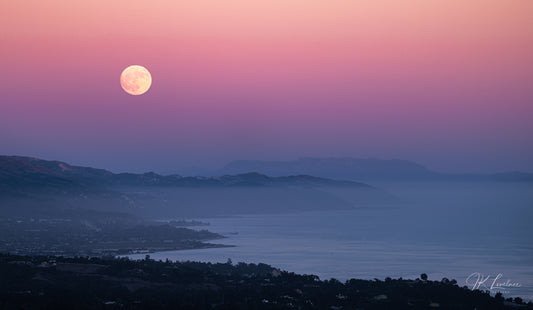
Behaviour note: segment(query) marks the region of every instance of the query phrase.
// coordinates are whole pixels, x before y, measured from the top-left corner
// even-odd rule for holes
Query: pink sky
[[[439,171],[472,171],[533,170],[533,2],[529,0],[407,1],[302,0],[88,1],[8,1],[0,2],[0,56],[2,63],[0,106],[0,153],[36,156],[107,168],[117,171],[172,171],[188,166],[216,167],[232,159],[291,159],[303,156],[345,156],[412,159]],[[143,65],[151,71],[154,84],[147,94],[134,97],[123,92],[119,83],[120,72],[130,64]]]

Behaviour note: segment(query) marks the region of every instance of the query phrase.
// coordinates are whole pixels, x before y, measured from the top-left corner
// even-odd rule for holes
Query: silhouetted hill
[[[165,176],[150,172],[142,174],[124,173],[115,174],[106,170],[87,167],[74,166],[58,161],[50,161],[27,157],[13,156],[0,156],[0,184],[13,188],[20,187],[41,187],[46,188],[66,186],[72,187],[91,186],[186,186],[284,186],[288,185],[311,186],[343,186],[368,187],[369,185],[363,183],[347,181],[339,181],[306,175],[299,175],[279,177],[270,177],[254,172],[250,172],[234,175],[225,175],[218,177],[182,177],[178,175],[171,175]]]
[[[390,199],[385,192],[363,183],[348,181],[340,181],[306,175],[271,177],[254,172],[216,177],[184,177],[177,175],[164,176],[151,172],[142,174],[124,173],[116,174],[106,170],[87,167],[73,166],[63,162],[16,156],[0,156],[0,201],[4,201],[4,207],[0,211],[9,210],[10,214],[25,212],[29,209],[42,214],[68,209],[89,209],[104,212],[122,212],[151,217],[163,216],[214,215],[237,213],[264,213],[322,209],[326,208],[345,209],[353,207],[355,203],[372,201],[383,198]],[[327,190],[331,188],[351,191],[350,199],[341,198]]]
[[[364,159],[356,158],[301,158],[293,161],[275,161],[241,160],[231,162],[214,174],[235,174],[253,171],[273,176],[307,174],[321,177],[346,180],[371,181],[489,181],[516,182],[533,181],[533,174],[517,172],[486,174],[447,174],[435,172],[421,165],[411,161],[395,159],[387,160],[371,158]]]
[[[303,158],[293,161],[253,161],[243,160],[231,162],[217,173],[228,174],[242,173],[249,171],[255,171],[273,176],[300,174],[305,174],[342,179],[372,179],[376,178],[383,179],[414,178],[430,178],[435,177],[435,173],[422,166],[412,162],[400,160],[361,159],[346,158]]]

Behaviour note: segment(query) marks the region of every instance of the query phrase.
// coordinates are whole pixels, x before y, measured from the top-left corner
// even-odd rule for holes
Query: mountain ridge
[[[247,171],[255,171],[275,177],[276,176],[291,174],[307,174],[319,177],[365,182],[378,181],[487,181],[510,182],[533,182],[533,173],[513,171],[509,172],[480,174],[470,173],[442,173],[433,171],[422,165],[412,161],[397,159],[360,158],[342,157],[331,157],[323,158],[303,157],[295,160],[277,161],[253,160],[238,160],[230,162],[222,168],[214,172],[214,174],[228,174],[241,173]]]
[[[310,210],[349,209],[358,205],[378,201],[389,202],[394,198],[384,191],[364,183],[349,181],[341,181],[306,175],[300,175],[273,177],[254,172],[240,174],[211,177],[184,177],[177,175],[169,175],[165,176],[152,172],[140,174],[128,173],[113,173],[107,170],[88,167],[73,166],[61,161],[50,161],[27,157],[13,156],[0,156],[0,215],[19,216],[61,217],[70,214],[85,216],[89,210],[107,214],[113,212],[136,215],[145,218],[180,218],[186,216],[211,216],[216,215],[287,212]],[[339,195],[339,192],[349,192],[348,199]]]
[[[348,181],[342,181],[302,174],[296,175],[273,177],[255,172],[249,172],[232,175],[227,174],[214,177],[184,177],[176,174],[168,175],[161,175],[154,172],[148,172],[140,174],[128,173],[113,173],[104,169],[71,165],[61,161],[55,161],[43,160],[31,157],[13,156],[0,156],[0,184],[11,184],[15,185],[26,182],[36,186],[41,185],[46,186],[49,181],[59,184],[68,184],[72,186],[102,185],[117,186],[270,186],[295,184],[305,186],[322,185],[370,187],[370,185],[358,182]]]

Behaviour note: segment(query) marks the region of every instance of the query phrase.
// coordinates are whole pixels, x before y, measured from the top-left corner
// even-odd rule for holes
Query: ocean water
[[[479,288],[503,292],[505,297],[519,296],[533,301],[533,185],[516,183],[392,183],[379,185],[398,197],[402,203],[387,205],[374,205],[356,206],[353,210],[345,211],[334,210],[280,214],[248,215],[199,219],[209,222],[211,226],[203,227],[228,237],[213,242],[236,246],[234,247],[152,253],[151,258],[163,260],[225,262],[230,258],[233,262],[266,263],[282,269],[298,273],[318,275],[322,279],[336,278],[342,281],[352,278],[372,279],[389,277],[418,278],[422,272],[428,274],[430,280],[455,279],[459,285],[476,286],[476,280],[488,278]],[[132,258],[144,258],[144,255],[131,255]]]

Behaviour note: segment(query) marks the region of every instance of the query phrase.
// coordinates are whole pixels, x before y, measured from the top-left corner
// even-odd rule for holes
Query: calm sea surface
[[[367,279],[391,277],[416,278],[422,273],[426,273],[431,280],[456,279],[460,285],[474,286],[478,274],[489,279],[480,287],[486,289],[499,284],[505,296],[519,296],[533,301],[533,185],[524,184],[494,183],[473,184],[465,183],[398,183],[379,185],[400,198],[404,203],[393,205],[361,206],[349,211],[329,211],[208,218],[199,219],[209,222],[208,230],[222,234],[228,238],[214,242],[236,246],[229,248],[219,248],[152,253],[151,258],[158,259],[225,262],[230,258],[233,262],[266,263],[291,272],[318,275],[321,279],[336,278],[343,281],[350,278],[360,278]],[[132,258],[143,258],[145,255],[131,255]]]

